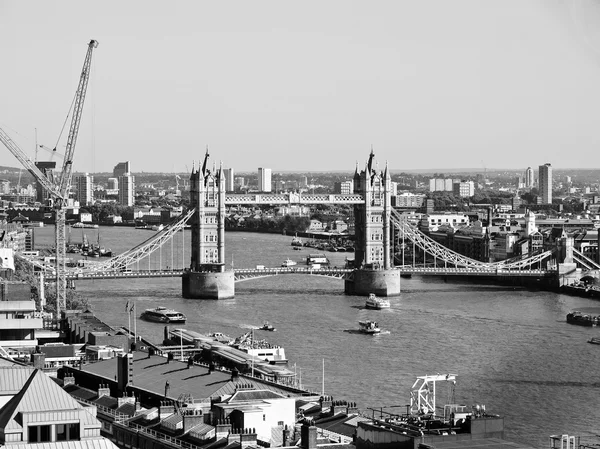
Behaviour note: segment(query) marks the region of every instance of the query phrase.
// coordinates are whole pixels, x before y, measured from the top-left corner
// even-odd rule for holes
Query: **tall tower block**
[[[351,280],[345,280],[345,290],[346,294],[363,295],[374,293],[380,296],[391,296],[400,294],[400,272],[392,267],[390,216],[391,212],[391,177],[387,165],[383,173],[374,169],[374,154],[372,150],[364,170],[360,172],[357,167],[354,176],[354,192],[364,195],[364,203],[356,205],[354,210],[355,224],[355,271]]]
[[[187,298],[210,299],[226,299],[234,297],[234,275],[232,271],[225,271],[225,257],[224,253],[225,243],[225,178],[222,167],[211,172],[207,167],[209,154],[207,150],[202,167],[197,170],[193,168],[190,178],[190,207],[196,208],[191,220],[191,259],[190,270],[182,276],[182,288],[183,296]]]

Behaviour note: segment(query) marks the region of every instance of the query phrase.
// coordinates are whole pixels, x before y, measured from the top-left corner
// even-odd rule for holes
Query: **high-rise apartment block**
[[[453,192],[454,196],[465,197],[472,197],[474,194],[474,181],[460,181],[453,184]]]
[[[548,163],[539,166],[539,204],[552,204],[552,167],[550,163]]]
[[[135,180],[134,176],[129,173],[126,173],[118,178],[118,203],[127,206],[134,206],[135,190]]]
[[[258,190],[262,192],[271,192],[272,189],[271,184],[271,168],[258,168]]]
[[[334,185],[334,193],[337,194],[353,194],[354,192],[354,184],[352,180],[348,181],[335,182]]]
[[[232,192],[235,190],[234,183],[234,169],[232,168],[228,168],[223,170],[223,171],[225,178],[225,188],[226,192]]]
[[[56,167],[56,162],[50,161],[41,161],[39,162],[35,162],[35,164],[40,171],[52,182],[54,181],[54,173],[53,171]],[[51,196],[49,192],[36,180],[36,201],[41,203],[45,203]]]
[[[429,188],[430,192],[439,191],[444,191],[453,192],[453,185],[454,181],[450,178],[447,179],[443,178],[433,178],[429,180]]]
[[[525,188],[533,188],[535,183],[534,176],[534,170],[530,167],[528,167],[525,171],[524,176],[524,180]]]
[[[92,205],[94,200],[93,197],[93,176],[89,175],[89,173],[85,173],[77,176],[75,178],[74,186],[76,190],[76,198],[79,202],[80,206],[85,206]]]
[[[113,170],[113,177],[118,178],[126,174],[130,174],[131,170],[130,161],[125,161],[127,162],[121,162],[116,165]]]

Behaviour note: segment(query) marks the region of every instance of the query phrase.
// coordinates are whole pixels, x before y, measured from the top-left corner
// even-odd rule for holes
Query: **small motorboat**
[[[596,337],[594,337],[589,340],[588,339],[588,343],[600,345],[600,338]]]
[[[281,266],[284,267],[291,267],[297,265],[297,262],[294,261],[288,258],[283,262]]]
[[[359,332],[372,335],[380,333],[381,331],[377,322],[367,320],[365,321],[359,321]]]
[[[259,330],[272,331],[276,331],[276,329],[267,321],[265,321],[262,327],[259,328]]]

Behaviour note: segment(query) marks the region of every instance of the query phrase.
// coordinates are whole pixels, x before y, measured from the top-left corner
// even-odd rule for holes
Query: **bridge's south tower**
[[[234,297],[234,275],[232,271],[225,271],[224,239],[225,197],[225,180],[222,168],[211,172],[207,167],[209,154],[207,150],[202,168],[197,170],[193,169],[190,178],[190,207],[195,208],[195,212],[191,219],[191,238],[192,242],[190,270],[183,275],[182,286],[183,296],[187,298],[212,299],[225,299]]]
[[[381,296],[391,296],[400,294],[400,272],[392,267],[390,218],[391,210],[391,177],[387,167],[383,172],[379,172],[373,168],[374,154],[372,150],[364,170],[359,172],[357,165],[354,177],[354,192],[364,196],[364,203],[356,205],[354,210],[355,224],[355,271],[352,280],[347,280],[345,284],[345,291],[349,294],[365,295],[372,293]]]

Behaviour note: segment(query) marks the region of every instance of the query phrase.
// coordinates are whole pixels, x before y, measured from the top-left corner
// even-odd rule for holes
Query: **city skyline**
[[[436,170],[428,167],[432,162],[446,170],[463,168],[496,169],[552,163],[554,169],[600,167],[596,154],[600,138],[595,119],[600,98],[600,42],[591,31],[598,28],[600,13],[589,1],[476,2],[472,0],[419,2],[384,2],[375,6],[353,2],[305,3],[303,9],[277,2],[218,4],[183,2],[176,9],[157,2],[104,3],[97,5],[68,2],[52,5],[37,1],[29,4],[8,0],[0,5],[0,47],[7,68],[1,90],[0,125],[33,160],[36,143],[54,147],[75,90],[89,39],[98,39],[74,162],[75,172],[110,172],[116,160],[134,160],[137,172],[189,172],[193,161],[200,161],[208,144],[213,160],[242,174],[260,165],[276,171],[352,171],[357,160],[362,168],[370,148],[395,171]],[[20,166],[7,149],[0,152],[0,165]],[[38,158],[45,161],[49,154],[39,151]]]

